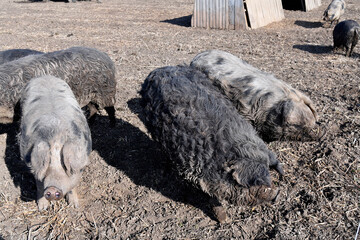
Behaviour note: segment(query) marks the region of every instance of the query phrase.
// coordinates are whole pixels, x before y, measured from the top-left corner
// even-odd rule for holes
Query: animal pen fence
[[[300,10],[308,11],[321,5],[321,0],[195,0],[194,7],[194,12],[191,21],[191,26],[196,27],[222,29],[236,29],[234,30],[251,28],[253,29],[261,27],[273,22],[279,21],[285,18],[283,9]]]

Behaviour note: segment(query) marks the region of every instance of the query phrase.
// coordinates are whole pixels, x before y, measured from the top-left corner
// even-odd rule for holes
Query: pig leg
[[[284,173],[282,165],[275,155],[271,151],[269,154],[269,167],[270,167],[276,170],[280,175],[284,175]]]
[[[82,108],[82,111],[83,109],[85,115],[88,120],[89,124],[92,125],[94,123],[96,116],[97,111],[98,113],[98,107],[94,104],[90,102],[90,103]]]
[[[37,190],[37,203],[39,211],[45,210],[47,209],[49,205],[49,201],[45,198],[44,193],[44,186],[43,182],[36,180]]]
[[[215,218],[217,219],[219,223],[226,223],[228,219],[226,212],[226,211],[219,201],[213,197],[212,197],[209,202],[212,208],[213,213]]]
[[[346,46],[345,49],[346,47],[346,57],[350,57],[351,53],[351,48],[350,48]]]
[[[71,191],[66,194],[66,199],[69,204],[74,206],[76,208],[80,207],[79,206],[79,202],[77,193],[76,188],[73,188]]]
[[[116,123],[115,112],[115,110],[114,106],[110,106],[112,107],[106,107],[104,108],[106,111],[108,115],[110,121],[110,125],[111,127],[115,127]]]
[[[358,41],[358,32],[360,31],[356,30],[355,29],[354,34],[353,40],[352,42],[349,53],[349,56],[351,56],[354,48]]]
[[[354,43],[351,47],[348,55],[349,55],[349,58],[351,56],[354,48]]]

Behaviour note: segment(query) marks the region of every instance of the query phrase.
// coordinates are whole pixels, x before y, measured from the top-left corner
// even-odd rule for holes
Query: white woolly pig
[[[323,20],[331,24],[328,24],[328,27],[330,27],[334,24],[333,23],[337,24],[339,21],[340,17],[344,14],[345,8],[346,7],[345,0],[332,0],[332,1],[324,12],[323,16]]]
[[[312,140],[318,137],[318,132],[314,131],[316,119],[315,107],[311,100],[301,92],[293,88],[288,84],[276,78],[272,75],[264,72],[254,67],[230,53],[218,50],[211,50],[200,53],[193,59],[190,65],[204,72],[213,82],[233,103],[242,116],[251,122],[262,138],[266,141],[289,139],[298,140]]]
[[[21,95],[21,106],[22,110],[21,131],[18,137],[21,157],[30,168],[36,180],[37,186],[37,202],[39,210],[47,209],[50,200],[59,200],[65,196],[68,202],[78,208],[79,202],[76,190],[76,186],[80,180],[82,170],[89,162],[88,157],[92,148],[91,134],[85,117],[68,84],[64,81],[52,76],[43,76],[41,77],[32,79],[25,87]]]

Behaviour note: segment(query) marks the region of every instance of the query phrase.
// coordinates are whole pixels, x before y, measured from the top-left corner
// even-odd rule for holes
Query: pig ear
[[[269,170],[267,166],[264,164],[254,162],[256,161],[245,160],[241,162],[231,166],[225,169],[227,171],[231,174],[232,179],[236,181],[239,185],[244,187],[257,186],[262,185],[271,186],[271,182]]]
[[[31,168],[34,173],[35,177],[39,180],[42,180],[45,176],[45,175],[50,163],[50,146],[45,142],[41,142],[35,145],[34,145],[32,149],[30,163],[31,161]]]
[[[69,142],[64,145],[64,146],[62,150],[62,159],[65,170],[66,171],[68,175],[80,172],[89,162],[88,155],[86,150],[83,146],[79,146],[79,144],[77,143]]]
[[[303,95],[302,96],[301,98],[305,104],[306,105],[309,107],[313,114],[316,122],[317,120],[317,116],[314,104],[313,103],[307,96]]]
[[[294,89],[290,95],[290,97],[297,101],[301,101],[310,109],[314,116],[316,122],[317,119],[317,116],[314,104],[313,103],[309,98],[300,91]]]
[[[294,107],[292,100],[285,100],[287,101],[283,101],[281,105],[282,106],[281,109],[281,113],[282,125],[286,124],[289,120],[289,118],[290,114]]]

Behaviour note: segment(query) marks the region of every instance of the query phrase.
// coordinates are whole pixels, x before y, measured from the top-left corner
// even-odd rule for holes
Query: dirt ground
[[[94,1],[72,3],[58,2],[34,2],[11,0],[1,0],[0,5],[0,28],[1,50],[17,48],[27,48],[48,52],[76,46],[90,46],[106,52],[117,65],[117,128],[110,129],[107,118],[103,112],[92,127],[93,147],[90,164],[84,172],[80,186],[81,206],[77,210],[62,201],[52,204],[48,211],[38,212],[35,200],[35,180],[20,160],[16,141],[17,127],[10,125],[0,127],[0,239],[354,239],[360,219],[360,158],[360,44],[355,48],[353,56],[349,58],[332,52],[332,28],[321,28],[320,18],[329,1],[324,1],[322,6],[309,12],[295,11],[285,11],[285,19],[256,30],[237,31],[197,29],[189,27],[193,6],[193,0],[103,0],[102,4]],[[281,179],[272,171],[273,181],[280,188],[281,193],[277,202],[254,207],[244,206],[228,206],[227,210],[232,219],[231,223],[221,225],[214,220],[207,203],[209,197],[180,180],[167,164],[167,160],[150,137],[138,116],[141,110],[137,91],[148,74],[157,67],[189,63],[195,55],[207,49],[222,49],[238,56],[259,68],[273,74],[310,96],[316,105],[320,124],[326,126],[327,132],[322,140],[315,142],[273,142],[268,145],[284,164],[285,176]],[[352,19],[360,22],[360,0],[347,0],[347,8],[342,19]]]

